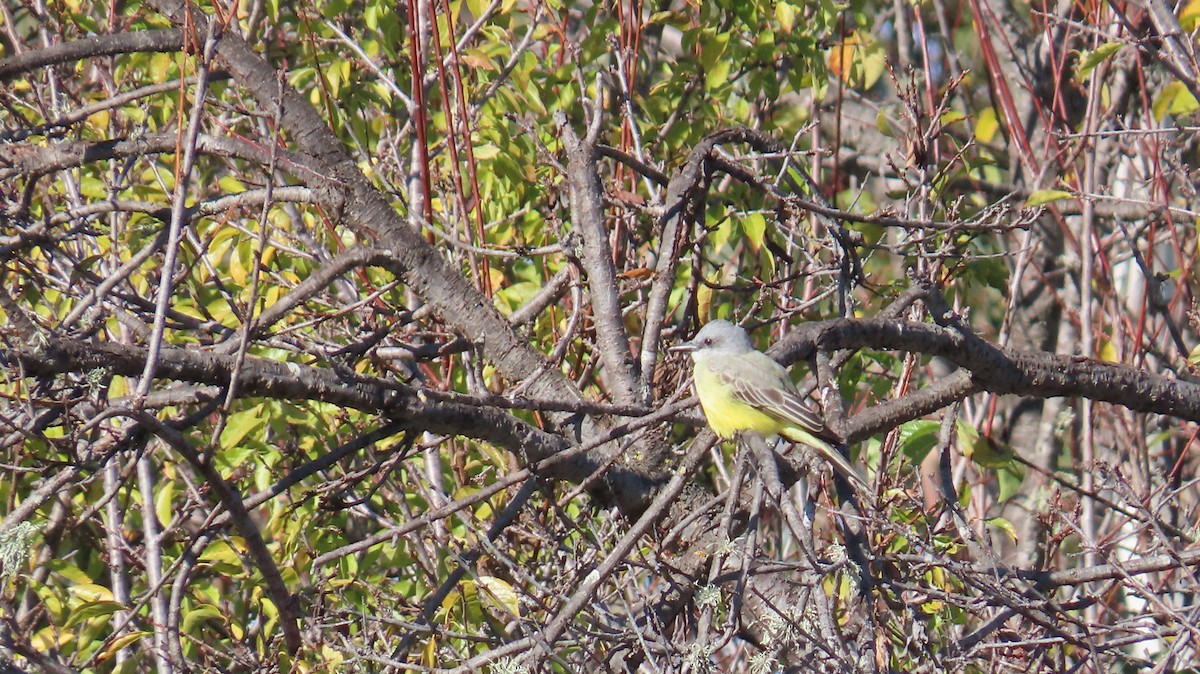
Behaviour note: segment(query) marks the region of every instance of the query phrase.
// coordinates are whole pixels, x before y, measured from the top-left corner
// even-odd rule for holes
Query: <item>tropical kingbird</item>
[[[871,491],[843,454],[844,445],[825,426],[821,418],[801,396],[785,368],[762,352],[755,349],[743,328],[724,320],[713,320],[706,324],[691,341],[672,347],[670,351],[690,353],[694,363],[694,385],[708,424],[718,436],[728,439],[743,431],[755,431],[767,438],[779,436],[815,449],[854,485],[862,494]]]

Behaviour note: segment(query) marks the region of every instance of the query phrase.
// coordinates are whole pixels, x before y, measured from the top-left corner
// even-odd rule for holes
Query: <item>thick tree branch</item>
[[[469,405],[424,399],[419,392],[401,384],[376,378],[347,378],[330,369],[252,357],[247,358],[237,385],[243,396],[277,398],[288,400],[318,400],[357,410],[387,414],[411,428],[478,438],[508,448],[513,452],[539,458],[561,451],[569,445],[562,439],[528,425],[505,413]],[[71,339],[46,338],[40,348],[24,347],[0,349],[0,361],[21,366],[26,376],[83,373],[107,367],[115,375],[138,376],[147,356],[143,347],[107,342],[94,343]],[[227,386],[237,357],[176,347],[163,347],[156,373],[157,379]]]
[[[866,348],[895,349],[941,357],[970,372],[972,383],[980,389],[996,393],[1041,397],[1074,396],[1120,405],[1139,412],[1153,412],[1200,423],[1200,385],[1173,379],[1135,368],[1083,357],[997,347],[964,329],[904,321],[876,319],[837,319],[799,325],[771,352],[785,362],[793,362],[818,348],[829,350]]]
[[[48,66],[97,57],[139,52],[177,52],[184,48],[182,31],[178,29],[153,30],[97,35],[28,52],[0,60],[0,82],[8,81],[32,70]]]
[[[173,133],[141,136],[127,139],[111,139],[99,141],[73,140],[42,146],[19,144],[0,144],[0,180],[11,180],[17,177],[35,177],[100,161],[157,154],[173,154],[179,150],[177,137]],[[266,166],[270,164],[270,151],[232,138],[201,134],[197,139],[196,148],[201,153],[246,160]],[[317,185],[324,185],[329,179],[328,175],[310,168],[311,159],[280,149],[277,165],[298,178]]]
[[[624,490],[610,496],[629,514],[638,514],[653,497],[662,480],[655,471],[641,472],[637,467],[616,463],[593,451],[578,451],[564,457],[558,456],[573,446],[571,439],[530,426],[501,409],[486,405],[450,401],[391,381],[375,378],[344,376],[332,370],[252,357],[247,358],[240,371],[237,389],[241,397],[264,397],[288,400],[317,400],[363,411],[384,414],[407,429],[476,438],[509,450],[526,465],[553,457],[557,458],[538,470],[538,476],[580,484],[600,476]],[[116,375],[139,376],[145,363],[145,348],[114,343],[93,343],[80,340],[47,338],[40,348],[22,347],[0,349],[0,362],[19,365],[24,376],[41,376],[107,369]],[[168,346],[161,351],[155,376],[162,379],[228,387],[237,357]],[[630,427],[617,427],[593,441],[595,446],[608,443],[628,434]],[[582,411],[573,416],[586,417]]]
[[[855,443],[881,432],[885,432],[913,419],[918,419],[943,409],[949,405],[979,392],[982,388],[972,379],[970,371],[964,369],[902,397],[885,401],[868,407],[847,420],[845,440],[849,443]]]
[[[604,381],[615,401],[622,404],[638,402],[635,366],[624,324],[611,242],[604,211],[604,192],[597,169],[597,150],[591,141],[579,138],[564,116],[556,118],[565,140],[568,164],[567,177],[572,224],[583,238],[581,260],[586,271],[594,322],[596,327],[598,355],[604,366]],[[649,402],[646,395],[640,402]]]

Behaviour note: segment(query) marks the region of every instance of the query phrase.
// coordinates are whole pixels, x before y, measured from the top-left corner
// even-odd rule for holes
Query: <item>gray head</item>
[[[671,348],[672,352],[691,353],[693,359],[698,360],[714,355],[739,355],[755,350],[746,331],[741,327],[727,321],[718,319],[708,322],[695,336],[692,340]]]

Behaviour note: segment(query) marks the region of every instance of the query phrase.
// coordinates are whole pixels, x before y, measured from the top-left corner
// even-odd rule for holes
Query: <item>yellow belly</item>
[[[767,438],[778,434],[784,425],[778,419],[737,400],[732,396],[729,386],[701,363],[694,369],[694,383],[708,424],[717,435],[723,438],[732,438],[736,433],[749,430],[755,431]]]

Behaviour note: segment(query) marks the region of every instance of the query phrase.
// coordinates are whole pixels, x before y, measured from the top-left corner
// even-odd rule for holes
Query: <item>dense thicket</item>
[[[0,662],[35,671],[732,671],[1169,671],[1194,662],[1198,632],[1195,445],[1200,395],[1192,373],[1200,338],[1193,288],[1197,281],[1197,3],[940,0],[925,2],[446,0],[204,3],[7,0],[0,8],[0,359],[5,371],[0,402]],[[757,343],[789,366],[851,449],[874,493],[854,502],[819,459],[754,437],[719,445],[696,412],[685,363],[664,350],[718,316],[748,325]]]

